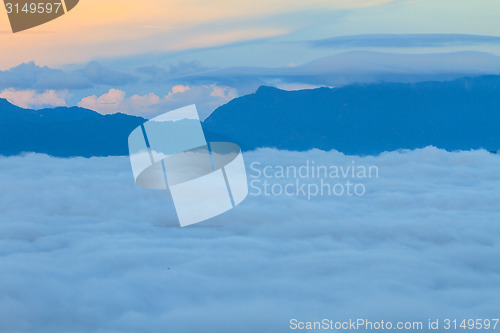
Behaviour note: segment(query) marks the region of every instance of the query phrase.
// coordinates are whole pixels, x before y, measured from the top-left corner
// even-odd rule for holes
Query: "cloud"
[[[190,90],[190,88],[189,86],[177,85],[173,87],[171,93],[170,91],[169,95],[172,95],[180,93],[184,93],[189,90]]]
[[[93,61],[88,63],[85,68],[80,71],[95,84],[100,85],[119,85],[119,86],[137,82],[138,78],[130,74],[121,72],[107,68],[97,62]]]
[[[154,93],[150,93],[147,95],[142,96],[138,95],[134,95],[130,97],[130,102],[133,108],[140,109],[151,106],[151,105],[155,105],[160,103],[160,98],[156,95]]]
[[[217,97],[227,101],[229,101],[237,97],[236,92],[234,89],[227,87],[222,87],[215,85],[211,85],[212,89],[210,96]]]
[[[193,75],[188,75],[179,79],[190,84],[211,81],[221,85],[231,86],[243,93],[251,93],[261,85],[270,85],[279,87],[296,86],[339,86],[353,83],[388,82],[416,82],[432,80],[448,80],[471,75],[500,74],[500,57],[492,54],[477,52],[465,52],[426,54],[406,54],[358,51],[353,51],[326,57],[300,65],[270,68],[260,67],[232,67],[216,69]]]
[[[93,88],[99,85],[107,85],[120,86],[136,82],[138,78],[130,74],[124,73],[110,69],[95,62],[91,62],[82,69],[67,71],[46,67],[48,66],[41,67],[32,62],[27,62],[4,71],[0,71],[0,89],[12,88],[21,89],[27,89],[46,90],[50,89],[59,90],[76,90]]]
[[[118,89],[110,89],[108,92],[98,97],[99,96],[94,95],[83,98],[78,104],[79,107],[90,109],[98,112],[102,114],[111,114],[119,112],[126,113],[124,109],[124,104],[126,93]],[[146,96],[142,96],[142,98],[137,97],[141,100],[147,99]]]
[[[330,87],[355,83],[390,82],[417,82],[433,80],[448,80],[468,76],[491,74],[500,74],[500,57],[492,54],[477,52],[465,52],[422,54],[406,54],[358,51],[352,51],[321,58],[310,62],[274,67],[239,66],[233,67],[208,67],[197,61],[187,61],[173,62],[161,67],[156,65],[137,67],[133,74],[115,70],[94,61],[74,70],[63,70],[37,66],[34,62],[22,64],[5,71],[0,71],[0,90],[33,90],[40,94],[48,90],[61,91],[70,91],[74,96],[66,102],[72,106],[80,102],[101,112],[108,113],[118,110],[133,114],[140,112],[151,115],[162,112],[155,105],[167,108],[182,106],[195,103],[199,105],[203,114],[209,114],[217,107],[239,96],[255,92],[262,85],[273,86],[287,90],[306,89],[325,86]],[[125,92],[127,96],[136,96],[131,100],[138,100],[140,96],[148,96],[146,105],[141,104],[142,111],[137,111],[135,104],[111,105],[107,102],[99,103],[98,96],[108,93],[111,88]],[[164,91],[176,86],[189,87],[190,91]],[[153,95],[160,98],[159,103]],[[172,102],[164,106],[163,102]]]
[[[0,71],[0,88],[37,89],[53,89],[57,90],[62,89],[67,89],[71,90],[76,89],[83,89],[92,87],[92,83],[90,79],[78,73],[67,73],[61,70],[47,67],[41,67],[32,62],[24,63],[5,71]]]
[[[172,63],[167,65],[167,67],[160,67],[156,65],[140,66],[136,71],[148,77],[147,82],[160,82],[174,79],[181,76],[199,73],[211,69],[208,67],[203,65],[198,61],[195,60],[191,61],[180,61],[176,63]]]
[[[62,91],[48,90],[40,93],[34,90],[24,90],[6,89],[0,92],[0,98],[6,99],[11,103],[20,107],[25,108],[38,108],[45,107],[66,106],[66,100],[70,95],[68,91]]]
[[[359,51],[351,51],[317,59],[309,62],[277,67],[238,66],[228,67],[208,67],[197,61],[187,61],[173,62],[164,66],[130,67],[134,74],[115,70],[95,62],[70,70],[62,70],[39,66],[32,62],[20,65],[5,71],[0,71],[0,91],[35,91],[38,95],[48,91],[57,91],[58,96],[63,97],[62,92],[67,90],[72,96],[65,101],[69,105],[80,105],[105,114],[119,112],[150,117],[178,107],[197,103],[203,119],[218,107],[237,97],[255,92],[261,85],[272,86],[287,90],[291,90],[341,86],[356,83],[391,82],[415,82],[439,80],[449,80],[467,76],[500,74],[500,57],[492,54],[477,52],[464,52],[421,54],[408,54]],[[119,90],[123,96],[115,95]],[[118,100],[108,101],[113,97]]]
[[[346,48],[366,47],[371,48],[410,48],[431,47],[460,46],[484,44],[496,45],[500,44],[500,37],[494,36],[471,35],[463,34],[368,34],[366,35],[353,35],[336,37],[318,40],[310,42],[313,47]]]
[[[216,0],[209,3],[196,0],[176,0],[172,1],[152,0],[139,4],[131,0],[112,0],[105,2],[98,0],[88,0],[71,13],[71,19],[57,20],[15,38],[7,34],[0,35],[0,44],[11,52],[4,55],[0,62],[1,67],[11,66],[22,61],[35,60],[40,63],[54,65],[78,63],[100,58],[148,53],[168,52],[217,46],[279,36],[301,28],[311,23],[311,17],[316,17],[303,12],[321,13],[356,8],[361,8],[389,3],[394,0],[318,0],[313,2],[301,0],[276,0],[271,2],[262,0],[236,3],[226,0]],[[57,31],[57,39],[51,34],[30,33],[34,31]]]
[[[134,115],[138,115],[149,118],[177,108],[192,104],[197,104],[199,114],[202,119],[206,118],[216,107],[228,102],[237,96],[237,92],[233,88],[222,86],[213,85],[194,86],[174,85],[167,94],[161,97],[152,92],[146,95],[133,95],[128,97],[124,91],[117,89],[111,89],[106,93],[100,96],[94,95],[82,98],[78,104],[78,106],[96,111],[102,114],[111,114],[119,112]]]
[[[245,154],[249,175],[256,174],[249,168],[252,161],[267,165],[302,165],[308,160],[320,165],[377,165],[380,171],[379,178],[365,181],[367,192],[363,197],[318,197],[308,200],[302,196],[249,196],[245,202],[230,212],[190,228],[179,229],[170,197],[164,192],[143,190],[135,186],[127,157],[58,159],[34,154],[0,159],[0,186],[7,195],[0,200],[1,218],[0,270],[5,273],[0,281],[0,330],[20,332],[156,332],[168,330],[181,333],[202,331],[231,332],[288,332],[290,319],[306,320],[365,318],[374,321],[425,321],[429,318],[485,318],[497,315],[499,289],[500,232],[498,227],[500,192],[500,158],[484,151],[448,153],[431,147],[421,150],[386,153],[376,157],[353,157],[334,152],[280,152],[268,149]],[[288,180],[269,179],[274,183]]]

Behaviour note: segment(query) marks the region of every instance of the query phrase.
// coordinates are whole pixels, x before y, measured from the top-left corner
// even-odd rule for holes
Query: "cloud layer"
[[[386,48],[410,48],[428,47],[461,46],[487,44],[496,45],[500,44],[500,37],[494,36],[471,35],[457,34],[368,34],[364,35],[343,36],[324,39],[311,42],[312,45],[316,47],[343,48],[361,47]]]
[[[241,90],[254,90],[261,85],[287,86],[291,84],[321,86],[338,86],[355,83],[378,82],[416,82],[432,80],[448,80],[470,75],[500,74],[500,56],[478,52],[464,52],[425,54],[406,54],[362,51],[352,51],[322,58],[300,65],[295,65],[276,68],[250,67],[231,67],[212,70],[185,76],[184,81],[195,83],[209,80],[222,84],[236,87]]]
[[[263,0],[236,3],[226,0],[216,0],[208,2],[193,0],[174,0],[166,2],[162,0],[153,0],[141,3],[130,0],[111,0],[104,2],[97,0],[87,0],[63,18],[54,21],[21,34],[0,33],[0,44],[10,51],[0,59],[0,68],[14,65],[22,61],[34,60],[44,64],[56,65],[86,62],[92,59],[149,53],[168,52],[217,46],[283,35],[311,22],[310,15],[303,15],[304,10],[318,13],[349,9],[370,7],[393,2],[395,0],[318,0],[313,2],[301,0],[275,0],[271,2]],[[0,23],[4,32],[10,27],[6,17],[2,16]],[[282,8],[286,8],[285,15]]]
[[[62,91],[48,90],[40,93],[34,90],[24,90],[6,89],[0,92],[0,98],[6,99],[11,103],[17,106],[24,108],[38,108],[47,107],[66,106],[66,100],[69,96],[69,93],[66,91]]]
[[[100,96],[93,95],[82,99],[78,104],[78,106],[96,111],[102,114],[111,114],[119,112],[134,115],[139,115],[148,118],[182,107],[196,103],[198,106],[198,111],[202,119],[206,118],[217,106],[228,102],[237,96],[235,90],[228,87],[213,85],[192,86],[176,85],[162,98],[154,93],[150,93],[146,95],[133,95],[128,97],[124,91],[117,89],[111,89],[106,93]]]
[[[408,54],[360,51],[351,51],[317,59],[309,62],[275,67],[237,66],[213,67],[206,66],[198,61],[179,61],[157,65],[139,66],[123,72],[96,62],[91,62],[79,68],[68,70],[41,67],[32,62],[23,64],[0,72],[0,91],[2,96],[18,106],[39,108],[43,106],[78,105],[105,114],[119,112],[149,117],[186,105],[197,104],[203,119],[218,107],[237,97],[255,92],[262,85],[273,86],[286,90],[291,90],[339,86],[355,83],[392,82],[417,82],[433,80],[447,80],[468,76],[491,74],[500,74],[500,56],[479,52],[465,52]],[[425,34],[425,38],[441,40]]]
[[[380,177],[364,181],[368,192],[362,197],[280,197],[249,196],[244,203],[226,214],[190,228],[179,229],[169,197],[163,192],[148,191],[135,187],[127,158],[58,159],[40,155],[30,155],[0,159],[0,184],[5,194],[0,202],[0,235],[1,239],[0,266],[3,276],[0,280],[0,330],[22,332],[186,332],[207,331],[228,332],[288,332],[290,318],[302,320],[365,318],[373,320],[426,320],[431,317],[482,318],[497,315],[500,275],[497,263],[500,259],[500,208],[500,157],[481,151],[449,153],[431,147],[422,150],[386,153],[376,157],[349,157],[336,152],[313,151],[302,153],[262,150],[245,154],[247,165],[256,160],[262,165],[302,165],[308,160],[320,165],[377,165]]]
[[[121,86],[138,81],[134,75],[121,72],[108,68],[96,62],[90,62],[80,69],[71,71],[65,71],[44,66],[44,67],[39,66],[33,62],[27,62],[4,71],[0,71],[0,89],[12,88],[19,89],[34,89],[41,90],[48,89],[59,90],[63,89],[74,90],[93,88],[100,85],[108,85]]]

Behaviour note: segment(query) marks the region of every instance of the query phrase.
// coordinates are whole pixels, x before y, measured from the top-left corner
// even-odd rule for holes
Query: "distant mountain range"
[[[482,76],[442,82],[402,83],[385,83],[347,86],[333,89],[325,88],[296,91],[284,91],[268,87],[260,87],[256,93],[235,99],[217,109],[205,120],[204,125],[208,130],[226,135],[245,149],[254,149],[260,147],[274,147],[286,150],[308,150],[314,148],[326,150],[335,149],[348,154],[375,154],[402,148],[411,149],[432,145],[449,150],[465,150],[482,148],[492,151],[500,150],[500,76]]]
[[[60,157],[79,156],[89,157],[96,156],[128,155],[128,136],[133,129],[143,123],[146,119],[123,114],[103,115],[93,111],[76,107],[60,107],[52,109],[34,110],[20,108],[11,104],[4,99],[0,99],[0,155],[14,155],[24,152],[38,152]]]
[[[463,150],[483,148],[492,151],[500,150],[500,76],[482,76],[451,81],[407,84],[403,83],[384,83],[295,91],[285,91],[268,87],[260,87],[256,93],[237,98],[215,110],[203,123],[208,141],[233,141],[246,150],[264,147],[303,151],[315,148],[326,150],[335,149],[348,154],[372,154],[404,148],[411,149],[432,145],[449,150]],[[128,134],[147,119],[123,114],[101,115],[96,112],[76,107],[35,110],[19,108],[0,98],[0,155],[14,155],[23,152],[38,152],[60,157],[79,156],[108,156],[128,154]]]

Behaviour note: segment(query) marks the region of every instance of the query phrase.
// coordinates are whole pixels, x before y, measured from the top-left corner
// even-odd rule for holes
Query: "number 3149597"
[[[14,13],[18,14],[20,13],[41,14],[48,13],[46,14],[57,13],[61,10],[62,3],[34,3],[36,2],[30,3],[26,3],[21,6],[17,3],[13,4],[8,2],[5,4],[8,14]]]
[[[455,330],[459,329],[470,330],[495,330],[500,320],[500,319],[465,319],[461,321],[453,320],[449,319],[445,319],[443,328],[446,330]]]

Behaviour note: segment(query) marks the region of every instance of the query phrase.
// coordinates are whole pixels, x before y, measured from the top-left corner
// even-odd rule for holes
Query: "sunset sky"
[[[347,77],[346,82],[296,79],[316,75],[310,71],[322,72],[354,58],[365,67],[363,74],[370,73],[375,69],[393,69],[394,57],[388,55],[368,67],[374,57],[360,54],[355,57],[341,55],[351,51],[382,52],[409,56],[398,60],[397,71],[422,71],[429,73],[446,67],[446,72],[481,73],[500,73],[500,39],[484,38],[500,36],[500,27],[497,23],[500,4],[499,0],[482,0],[473,2],[464,0],[259,0],[240,2],[225,0],[155,0],[139,2],[130,0],[81,0],[77,7],[60,18],[30,30],[12,34],[5,10],[0,15],[0,96],[21,106],[32,107],[63,105],[81,105],[103,113],[124,112],[149,116],[169,107],[199,103],[204,114],[237,96],[254,91],[260,84],[270,84],[285,89],[335,85],[361,80]],[[470,55],[453,55],[455,61],[413,58],[419,54],[457,53],[466,51],[482,52],[473,56],[477,61],[470,61]],[[372,34],[420,34],[417,38],[391,43],[392,37],[382,40]],[[315,41],[329,38],[369,34],[359,40],[336,41],[326,46]],[[322,62],[321,68],[308,65],[312,61],[334,56],[341,57]],[[429,40],[428,34],[443,34]],[[249,73],[262,73],[257,77],[250,77]]]
[[[451,33],[493,35],[500,35],[500,27],[497,22],[500,11],[500,2],[493,0],[470,1],[464,0],[306,0],[257,0],[237,3],[227,0],[155,0],[139,2],[130,0],[82,0],[75,9],[59,19],[25,32],[16,34],[10,33],[6,12],[0,14],[0,43],[3,51],[0,60],[0,69],[6,69],[24,62],[33,60],[40,65],[59,66],[65,64],[80,63],[99,58],[135,55],[154,52],[171,52],[211,47],[280,36],[281,41],[287,40],[316,39],[344,35],[374,33]]]

